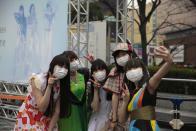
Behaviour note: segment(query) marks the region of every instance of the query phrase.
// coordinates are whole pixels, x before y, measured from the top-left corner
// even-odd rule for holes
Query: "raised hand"
[[[91,53],[90,55],[87,49],[86,52],[86,56],[83,57],[86,58],[91,64],[94,60],[94,57]]]
[[[160,47],[156,47],[155,50],[155,57],[161,58],[165,60],[167,62],[172,63],[173,61],[173,60],[172,56],[167,48],[163,46],[158,46]]]
[[[50,71],[49,73],[48,86],[52,87],[56,82],[57,82],[58,78],[55,78],[51,73]]]
[[[34,76],[29,79],[29,84],[32,85],[34,81],[35,77]]]
[[[36,87],[35,82],[35,77],[31,77],[29,83],[32,87],[33,88],[35,88]]]
[[[130,99],[130,93],[127,85],[126,84],[125,82],[125,90],[122,86],[121,89],[123,91],[122,95],[123,97],[123,101],[128,102]]]
[[[95,77],[93,75],[94,80],[90,79],[88,80],[92,82],[95,89],[97,89],[101,87],[101,85]]]

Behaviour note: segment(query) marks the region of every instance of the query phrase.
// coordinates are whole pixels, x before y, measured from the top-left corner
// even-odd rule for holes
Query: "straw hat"
[[[118,51],[128,51],[132,52],[132,48],[129,44],[125,43],[119,43],[114,49],[112,54],[114,57],[114,54]]]

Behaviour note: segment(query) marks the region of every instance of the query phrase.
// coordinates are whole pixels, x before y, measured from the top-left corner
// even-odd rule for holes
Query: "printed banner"
[[[11,81],[24,81],[28,80],[32,73],[47,72],[49,65],[50,60],[51,62],[52,57],[63,52],[67,47],[66,43],[67,31],[67,10],[68,4],[67,0],[54,0],[50,1],[46,0],[0,0],[0,80]]]

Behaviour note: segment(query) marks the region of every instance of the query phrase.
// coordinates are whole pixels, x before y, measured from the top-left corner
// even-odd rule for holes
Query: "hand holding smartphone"
[[[155,54],[155,50],[156,46],[150,46],[148,45],[146,49],[147,49],[147,54],[151,56],[154,56]]]

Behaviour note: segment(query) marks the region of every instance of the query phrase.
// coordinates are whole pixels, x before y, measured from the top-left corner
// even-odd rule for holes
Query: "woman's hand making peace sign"
[[[130,99],[130,94],[127,84],[125,84],[125,90],[122,86],[121,89],[123,91],[122,96],[123,96],[123,100],[124,102],[128,102]]]

